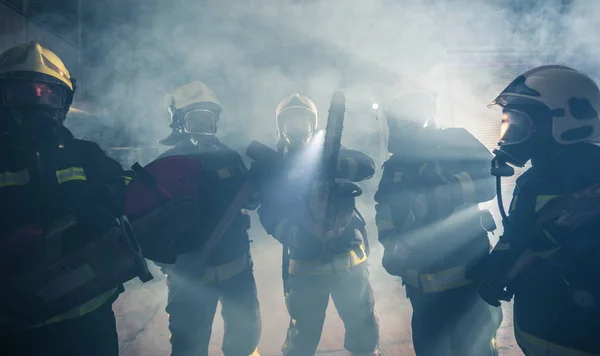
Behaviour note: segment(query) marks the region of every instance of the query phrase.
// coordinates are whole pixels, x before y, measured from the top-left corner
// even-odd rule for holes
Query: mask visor
[[[508,109],[504,109],[502,115],[502,120],[500,132],[499,146],[518,144],[526,141],[532,134],[534,129],[532,120],[527,114],[517,111]]]
[[[183,122],[184,129],[186,133],[193,134],[215,134],[216,132],[217,115],[213,112],[209,110],[201,109],[193,110],[185,114]]]
[[[301,115],[299,116],[288,116],[282,119],[282,133],[286,138],[289,142],[301,141],[306,142],[311,135],[313,131],[311,122],[311,118],[307,115]]]
[[[42,82],[28,81],[11,81],[10,84],[3,86],[0,90],[2,104],[7,107],[14,108],[24,108],[43,107],[57,109],[63,109],[66,97],[66,93],[64,89],[59,86]]]

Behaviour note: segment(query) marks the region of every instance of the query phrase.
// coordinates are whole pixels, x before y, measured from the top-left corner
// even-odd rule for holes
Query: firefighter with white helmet
[[[500,308],[492,308],[478,297],[478,281],[467,276],[468,267],[486,257],[490,250],[489,232],[495,228],[490,211],[478,209],[478,204],[493,199],[495,195],[494,180],[489,174],[489,161],[492,157],[488,149],[464,128],[437,128],[435,121],[436,98],[429,93],[415,91],[401,94],[386,107],[385,114],[389,130],[388,150],[392,154],[384,164],[382,176],[376,195],[376,221],[380,242],[384,245],[383,267],[392,275],[401,277],[413,309],[411,325],[413,342],[416,355],[497,356],[495,336],[502,317]]]
[[[600,317],[600,270],[598,222],[593,220],[585,224],[572,224],[563,219],[539,220],[545,205],[554,198],[568,196],[600,183],[600,148],[595,144],[600,137],[600,91],[596,83],[586,75],[569,67],[554,65],[546,65],[529,70],[516,78],[499,94],[492,104],[502,108],[501,134],[498,148],[492,166],[492,173],[498,177],[511,175],[515,172],[509,165],[521,167],[530,161],[532,167],[518,178],[508,216],[504,213],[504,232],[488,259],[479,267],[484,280],[480,288],[481,297],[492,305],[500,305],[501,300],[510,301],[514,296],[514,324],[516,340],[526,355],[600,355]],[[565,205],[565,213],[574,210],[574,206]]]
[[[3,286],[0,292],[0,348],[2,355],[58,356],[62,355],[117,356],[119,352],[116,324],[112,304],[117,299],[123,283],[137,275],[146,280],[151,277],[141,255],[133,258],[134,252],[123,244],[125,237],[130,242],[134,241],[123,213],[125,186],[121,165],[106,156],[99,146],[92,142],[75,139],[63,125],[75,91],[75,82],[61,59],[53,52],[36,42],[13,47],[0,54],[0,205],[0,262],[4,271]]]
[[[210,246],[209,254],[205,262],[201,256],[206,252],[201,248],[193,249],[179,256],[173,265],[165,266],[169,296],[167,308],[172,349],[171,355],[208,355],[208,351],[213,321],[218,303],[222,306],[222,314],[225,326],[222,349],[225,356],[258,356],[258,343],[261,331],[261,320],[248,233],[250,218],[245,209],[255,209],[258,204],[257,194],[252,194],[233,211],[232,219],[214,246]],[[203,210],[196,218],[206,226],[195,237],[197,241],[207,240],[214,232],[236,202],[238,196],[248,181],[249,173],[239,154],[221,142],[216,135],[222,107],[214,92],[204,82],[194,81],[177,88],[171,95],[168,108],[171,118],[172,134],[160,142],[172,147],[159,158],[177,156],[193,157],[203,161],[203,184],[198,196],[202,203]]]

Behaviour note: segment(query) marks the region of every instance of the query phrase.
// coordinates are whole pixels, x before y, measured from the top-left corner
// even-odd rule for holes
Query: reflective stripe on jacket
[[[427,293],[440,292],[468,285],[475,281],[465,277],[466,270],[466,266],[462,265],[433,273],[419,273],[417,270],[407,269],[402,274],[402,279],[404,283],[412,287],[422,289],[422,291]]]
[[[251,266],[252,263],[249,254],[244,254],[244,255],[230,262],[218,265],[212,266],[208,266],[200,280],[200,282],[208,284],[220,282],[231,278],[239,274],[244,271]]]
[[[115,296],[118,292],[118,288],[114,288],[69,311],[57,316],[47,320],[42,323],[36,324],[30,327],[30,329],[33,329],[63,321],[77,318],[85,315],[94,311],[102,306]]]
[[[64,313],[49,319],[48,320],[30,325],[25,328],[27,330],[32,330],[60,322],[77,318],[92,312],[101,307],[111,300],[115,295],[119,293],[118,288],[114,288],[96,297],[85,303]],[[8,319],[0,320],[0,327],[5,326],[10,326],[12,322]]]
[[[366,261],[367,257],[364,245],[361,244],[359,248],[335,255],[331,262],[324,264],[318,261],[311,261],[290,259],[289,270],[289,274],[312,275],[323,275],[330,274],[336,271],[349,269]]]
[[[23,186],[30,182],[30,173],[26,170],[22,170],[17,172],[12,172],[8,171],[0,173],[0,188],[14,186]],[[57,181],[60,184],[70,181],[77,180],[87,180],[87,178],[84,169],[81,167],[71,167],[56,171],[56,175]]]
[[[597,356],[599,355],[585,352],[555,344],[522,331],[515,322],[514,328],[514,332],[517,343],[525,352],[529,356]]]
[[[178,259],[175,265],[162,265],[163,271],[166,274],[177,273],[175,271],[179,268],[186,271],[185,273],[192,271],[203,269],[204,272],[198,281],[205,284],[211,284],[221,282],[229,279],[243,272],[252,266],[252,261],[249,253],[245,253],[240,257],[229,262],[217,265],[201,266],[193,263],[181,263],[191,261],[188,259]],[[182,255],[186,257],[193,257],[193,255]]]
[[[30,180],[30,176],[28,170],[22,170],[17,172],[11,172],[9,171],[0,173],[0,188],[14,186],[23,186],[27,184]]]
[[[58,183],[61,184],[69,181],[78,180],[87,180],[87,178],[84,169],[81,167],[69,167],[69,168],[61,170],[56,171],[56,175]]]

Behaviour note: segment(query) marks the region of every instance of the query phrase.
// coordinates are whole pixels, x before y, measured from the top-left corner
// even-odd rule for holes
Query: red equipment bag
[[[136,174],[127,187],[125,213],[132,223],[133,230],[140,243],[143,253],[145,257],[156,262],[169,264],[174,263],[179,254],[187,252],[198,244],[196,232],[199,228],[200,206],[197,200],[201,186],[203,165],[201,159],[187,156],[170,156],[156,160],[143,167],[136,163],[132,167]]]

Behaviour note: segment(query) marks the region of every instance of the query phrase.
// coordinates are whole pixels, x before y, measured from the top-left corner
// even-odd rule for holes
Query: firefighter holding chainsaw
[[[135,244],[127,219],[123,217],[125,187],[121,165],[107,156],[95,143],[75,139],[63,125],[76,88],[74,80],[60,58],[36,42],[10,48],[0,55],[0,187],[0,263],[4,272],[2,291],[0,295],[0,354],[9,356],[14,355],[49,356],[70,355],[103,356],[119,354],[116,324],[112,306],[126,281],[138,275],[144,281],[151,278],[141,254],[126,247],[129,243]]]
[[[514,298],[514,330],[517,343],[526,355],[600,355],[600,291],[599,209],[598,199],[589,209],[585,198],[590,187],[600,184],[600,148],[595,144],[600,138],[600,92],[596,83],[587,76],[571,68],[555,65],[548,65],[532,69],[515,78],[498,96],[492,104],[502,109],[501,133],[491,172],[498,177],[515,174],[512,166],[523,167],[529,160],[532,166],[517,179],[508,216],[504,218],[504,232],[488,259],[480,267],[484,280],[480,289],[481,297],[493,306]]]
[[[213,91],[201,82],[195,81],[176,89],[172,96],[169,106],[172,134],[160,143],[174,147],[163,154],[162,157],[183,156],[196,157],[202,161],[203,169],[202,176],[203,184],[199,192],[202,202],[202,212],[197,218],[203,222],[203,228],[198,234],[198,239],[206,240],[208,235],[215,244],[180,255],[174,264],[165,268],[169,293],[167,309],[169,316],[170,339],[172,347],[171,355],[207,355],[213,322],[218,302],[221,301],[225,330],[222,349],[225,356],[259,356],[257,347],[261,331],[259,304],[250,253],[250,243],[247,231],[250,227],[250,219],[245,209],[255,209],[259,203],[255,194],[244,195],[248,190],[248,171],[239,154],[226,146],[216,137],[217,125],[222,108]]]
[[[330,295],[346,329],[344,347],[353,355],[380,355],[378,348],[378,320],[374,312],[374,300],[367,267],[368,243],[364,222],[355,207],[355,197],[361,194],[360,188],[352,183],[368,179],[374,174],[374,163],[369,157],[360,152],[342,148],[339,152],[339,159],[326,167],[322,165],[321,150],[323,143],[322,133],[317,132],[318,113],[315,104],[306,96],[295,94],[281,100],[276,111],[276,120],[279,137],[277,152],[263,146],[270,154],[253,154],[252,144],[247,153],[254,161],[251,171],[263,176],[261,206],[258,213],[265,230],[283,245],[283,274],[286,304],[291,319],[282,352],[287,356],[307,356],[314,355],[320,340]],[[323,195],[310,193],[320,184],[323,170],[332,172],[331,181],[336,181],[333,193],[327,197],[333,209],[321,209],[318,201]],[[319,217],[323,217],[329,222],[319,223]],[[330,117],[328,124],[328,131],[332,123]]]
[[[489,174],[490,151],[466,130],[458,128],[438,129],[435,123],[435,98],[427,93],[413,92],[400,95],[384,110],[389,132],[388,149],[391,156],[384,164],[382,176],[376,196],[376,221],[380,241],[384,247],[383,266],[390,274],[401,277],[413,308],[412,323],[413,344],[417,355],[471,355],[476,356],[497,355],[495,334],[501,320],[501,308],[492,308],[478,298],[478,281],[467,277],[467,269],[488,255],[490,248],[488,232],[494,230],[495,224],[489,211],[479,209],[477,204],[493,199],[495,195],[494,179]]]

